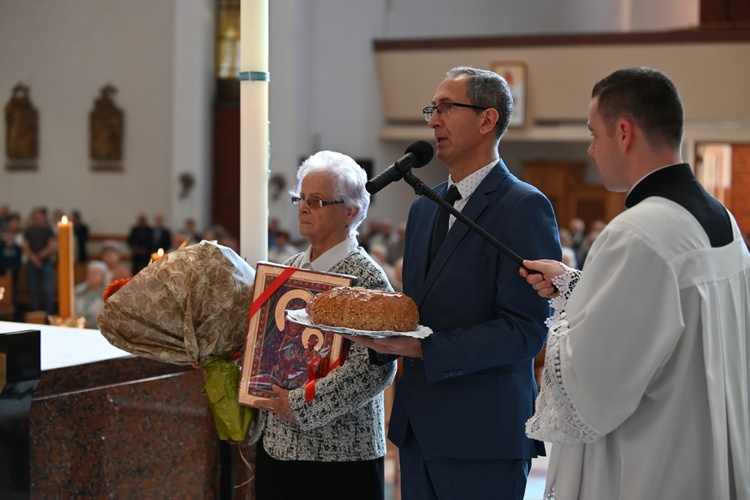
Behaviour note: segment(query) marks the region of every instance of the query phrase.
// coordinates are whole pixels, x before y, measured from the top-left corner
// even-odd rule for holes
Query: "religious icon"
[[[245,348],[239,394],[239,403],[247,405],[258,399],[267,399],[275,397],[271,386],[276,385],[289,389],[305,386],[309,381],[325,376],[329,368],[333,369],[342,354],[342,337],[329,332],[324,332],[286,320],[286,311],[305,308],[308,301],[319,292],[338,286],[351,286],[356,279],[352,276],[298,269],[259,261],[256,267],[255,289],[252,310],[258,302],[257,308],[250,320],[248,335]]]
[[[124,112],[118,108],[114,102],[113,97],[117,90],[114,86],[108,84],[101,89],[101,95],[96,99],[94,107],[90,114],[90,154],[92,162],[92,168],[99,169],[120,169],[123,156]]]
[[[8,160],[7,169],[35,169],[38,152],[38,114],[29,97],[29,87],[19,82],[13,89],[11,98],[5,107],[6,133],[6,153]]]
[[[525,63],[519,62],[496,62],[492,64],[491,69],[503,77],[507,82],[510,88],[513,99],[513,110],[510,119],[509,128],[523,128],[526,124],[526,111],[527,97],[526,93],[527,85],[527,67]]]

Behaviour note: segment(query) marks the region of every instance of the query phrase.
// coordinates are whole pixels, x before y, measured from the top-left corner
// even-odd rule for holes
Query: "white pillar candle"
[[[268,117],[269,76],[268,37],[269,16],[268,0],[242,0],[241,9],[240,102],[240,133],[241,137],[240,164],[240,253],[254,268],[258,261],[267,259],[268,241],[268,229],[269,126]]]

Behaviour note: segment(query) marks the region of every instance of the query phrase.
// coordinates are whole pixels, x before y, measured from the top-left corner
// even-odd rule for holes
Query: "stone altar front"
[[[218,439],[206,397],[202,392],[203,374],[201,370],[158,362],[133,356],[110,345],[98,331],[16,323],[0,322],[0,460],[0,498],[102,497],[127,498],[161,497],[166,498],[221,498],[228,489],[232,497],[242,492],[226,487],[233,456]]]

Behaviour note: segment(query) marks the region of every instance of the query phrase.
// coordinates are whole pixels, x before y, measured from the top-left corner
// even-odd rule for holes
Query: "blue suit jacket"
[[[439,205],[425,197],[419,197],[411,207],[407,223],[403,273],[403,291],[419,306],[421,324],[431,327],[434,333],[423,341],[423,359],[403,358],[403,375],[398,384],[389,426],[389,438],[400,447],[409,423],[422,447],[430,455],[459,458],[490,459],[532,458],[545,452],[542,443],[526,438],[524,424],[532,414],[537,390],[533,369],[533,358],[542,350],[547,331],[544,323],[549,311],[547,300],[538,296],[519,274],[519,265],[463,223],[456,219],[430,269],[427,262],[431,237]],[[500,160],[471,196],[462,213],[520,256],[529,259],[562,259],[556,221],[550,201],[533,186],[519,181]],[[448,183],[443,183],[434,189],[442,197]]]

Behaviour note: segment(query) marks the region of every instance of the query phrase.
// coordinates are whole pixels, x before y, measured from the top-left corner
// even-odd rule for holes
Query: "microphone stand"
[[[414,188],[416,194],[425,196],[437,203],[444,209],[448,211],[459,220],[468,226],[510,258],[520,266],[525,268],[522,258],[506,246],[501,243],[486,231],[468,218],[438,195],[422,181],[410,172],[408,172],[404,175],[403,179]],[[531,273],[538,273],[538,271],[527,269]]]

